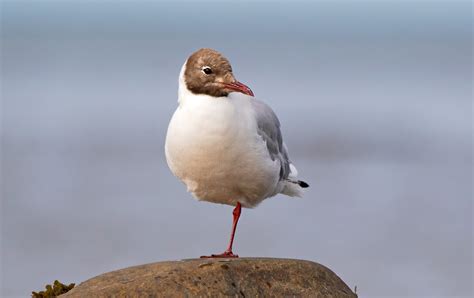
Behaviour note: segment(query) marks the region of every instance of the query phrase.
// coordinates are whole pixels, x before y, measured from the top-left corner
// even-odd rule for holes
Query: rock
[[[216,296],[249,297],[287,296],[336,297],[358,297],[350,289],[334,272],[322,265],[309,261],[289,259],[261,258],[240,258],[236,259],[194,259],[153,263],[139,266],[131,267],[103,274],[83,282],[61,297],[137,297]]]

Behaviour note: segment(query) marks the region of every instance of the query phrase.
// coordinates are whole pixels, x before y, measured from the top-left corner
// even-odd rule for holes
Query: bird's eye
[[[211,74],[212,73],[212,69],[210,67],[206,66],[202,68],[202,71],[207,75]]]

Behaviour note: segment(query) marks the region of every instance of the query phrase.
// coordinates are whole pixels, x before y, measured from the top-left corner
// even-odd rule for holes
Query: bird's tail
[[[290,173],[287,180],[285,180],[283,190],[280,192],[291,197],[302,197],[304,193],[303,189],[309,187],[309,184],[303,181],[297,179],[297,175],[298,173],[296,169],[293,165],[294,164],[290,164]]]

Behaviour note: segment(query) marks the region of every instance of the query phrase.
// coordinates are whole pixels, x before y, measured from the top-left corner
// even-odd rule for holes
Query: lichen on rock
[[[64,294],[71,290],[76,285],[73,283],[66,285],[62,283],[57,280],[55,280],[53,284],[54,285],[46,285],[44,291],[36,292],[32,291],[32,297],[35,298],[51,298],[56,297],[62,294]]]

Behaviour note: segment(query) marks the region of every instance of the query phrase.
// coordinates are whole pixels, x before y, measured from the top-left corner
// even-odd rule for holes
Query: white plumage
[[[282,193],[291,196],[302,196],[302,189],[296,178],[297,172],[295,167],[289,162],[285,146],[281,141],[281,135],[278,120],[269,107],[251,96],[241,93],[233,92],[224,97],[216,97],[203,94],[195,94],[188,90],[184,77],[186,63],[181,70],[179,81],[179,105],[170,122],[167,134],[165,148],[167,162],[172,172],[185,183],[188,189],[197,199],[217,203],[235,206],[239,201],[244,207],[253,208],[266,198]],[[280,140],[280,146],[278,146],[277,136]],[[268,142],[275,142],[272,147]]]

